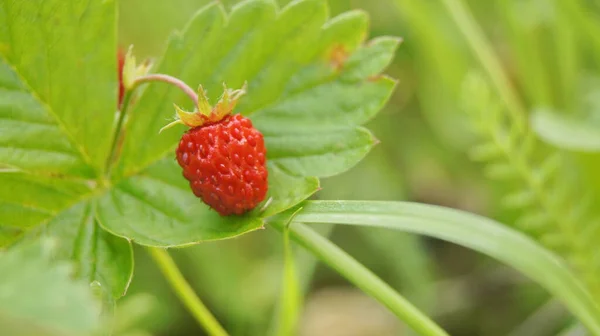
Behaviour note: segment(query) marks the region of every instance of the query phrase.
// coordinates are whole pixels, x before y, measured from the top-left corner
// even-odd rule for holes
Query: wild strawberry
[[[120,49],[118,49],[117,54],[117,61],[119,86],[118,103],[118,107],[120,107],[123,99],[124,94],[123,75],[123,71],[125,60],[125,56],[124,52]]]
[[[268,175],[265,160],[266,151],[263,136],[252,124],[250,120],[238,114],[232,115],[231,113],[239,97],[244,93],[243,89],[232,91],[226,89],[223,95],[214,108],[209,105],[204,92],[201,87],[197,113],[185,112],[176,106],[178,120],[166,126],[166,128],[176,123],[182,123],[192,128],[183,135],[176,151],[177,161],[183,169],[183,176],[187,179],[194,194],[223,216],[234,214],[240,215],[254,208],[265,198],[268,187],[267,179]]]

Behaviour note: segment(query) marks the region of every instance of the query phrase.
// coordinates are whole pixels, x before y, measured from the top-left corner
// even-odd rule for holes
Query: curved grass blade
[[[294,216],[294,221],[306,223],[334,223],[388,228],[425,235],[455,243],[485,254],[513,267],[537,282],[565,304],[568,309],[594,334],[600,334],[600,310],[582,284],[571,272],[563,260],[546,250],[524,235],[490,219],[461,211],[436,206],[404,202],[327,201],[312,201],[302,204],[303,208]]]

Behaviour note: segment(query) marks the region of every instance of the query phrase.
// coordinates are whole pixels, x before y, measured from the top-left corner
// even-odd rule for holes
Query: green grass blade
[[[485,254],[513,267],[537,282],[565,304],[568,309],[594,334],[600,334],[600,310],[581,283],[570,271],[567,266],[559,257],[544,249],[524,235],[490,219],[460,211],[436,206],[404,202],[325,201],[305,202],[293,221],[308,223],[332,223],[382,227],[420,234],[452,242]]]
[[[289,227],[290,237],[349,280],[366,293],[372,296],[383,304],[415,331],[421,335],[448,335],[441,328],[388,285],[360,263],[334,244],[307,226],[295,221]],[[272,220],[271,224],[280,231],[284,230],[285,221]]]
[[[524,95],[524,99],[536,105],[549,106],[553,102],[551,73],[543,60],[544,47],[539,25],[532,25],[529,20],[524,20],[521,15],[524,4],[518,2],[501,0],[496,2],[498,6],[500,17],[500,23],[504,28],[507,40],[510,44],[510,49],[514,59],[515,65],[518,70],[514,72],[523,87]],[[533,20],[540,20],[541,13],[535,12]]]
[[[525,121],[524,117],[525,113],[524,108],[502,67],[501,63],[486,38],[482,30],[462,0],[440,0],[446,8],[457,26],[464,36],[470,47],[479,60],[482,66],[488,74],[493,84],[510,112],[514,114],[518,129],[523,129]]]

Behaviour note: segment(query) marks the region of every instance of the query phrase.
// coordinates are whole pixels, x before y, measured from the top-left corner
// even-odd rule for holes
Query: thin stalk
[[[133,89],[125,92],[119,113],[119,117],[115,131],[113,135],[113,139],[111,147],[110,153],[106,162],[105,168],[106,176],[110,175],[111,168],[114,161],[118,143],[120,139],[125,118],[128,109],[130,104],[130,101],[133,95]]]
[[[488,74],[492,82],[506,106],[508,110],[514,117],[516,126],[519,131],[523,130],[525,126],[525,109],[507,77],[499,60],[496,56],[492,48],[486,39],[484,34],[481,28],[461,0],[441,0],[457,26],[464,36],[470,47],[478,58],[484,69]]]
[[[197,110],[198,108],[198,96],[194,90],[181,80],[166,74],[148,74],[150,75],[141,76],[136,78],[131,87],[126,90],[121,107],[119,117],[113,138],[110,153],[106,162],[105,168],[106,176],[109,176],[112,167],[112,163],[116,160],[116,156],[118,144],[123,131],[123,126],[125,118],[131,102],[131,99],[136,88],[145,83],[154,82],[164,82],[175,86],[182,90],[187,95],[188,95],[193,102]]]
[[[302,223],[294,222],[289,226],[290,237],[315,255],[351,282],[386,306],[393,313],[420,335],[431,336],[448,336],[446,332],[428,317],[420,311],[387,284],[364,266],[338,247]],[[285,222],[274,220],[270,223],[278,230],[283,231]]]
[[[227,336],[228,334],[195,293],[189,284],[184,278],[174,261],[165,249],[157,248],[147,248],[150,254],[167,280],[178,297],[197,321],[207,332],[210,336]]]
[[[314,276],[318,260],[313,254],[299,246],[294,246],[290,248],[290,252],[294,255],[295,265],[295,273],[298,278],[298,296],[300,300],[299,306],[297,312],[299,314],[301,313],[304,297],[309,292]],[[276,308],[276,312],[272,317],[268,328],[269,332],[266,334],[271,336],[279,335],[281,314],[282,314],[283,310],[281,306],[283,302],[279,302],[279,306]],[[322,225],[313,229],[322,236],[326,238],[330,236],[333,231],[334,225]]]
[[[276,335],[284,336],[296,334],[295,333],[299,313],[302,303],[301,289],[296,272],[296,264],[290,241],[289,230],[286,226],[283,233],[284,257],[284,267],[282,281],[282,292],[277,314],[279,318],[279,325]]]
[[[162,74],[148,74],[150,75],[141,76],[135,79],[132,90],[138,86],[144,83],[153,82],[162,82],[166,83],[171,84],[181,89],[184,93],[190,97],[194,103],[194,107],[198,108],[198,96],[195,91],[184,82],[177,78],[168,75]]]

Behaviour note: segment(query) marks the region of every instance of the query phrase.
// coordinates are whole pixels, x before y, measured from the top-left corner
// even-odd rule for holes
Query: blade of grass
[[[289,227],[290,237],[295,241],[314,254],[321,260],[337,271],[351,282],[386,306],[397,316],[415,331],[421,335],[448,335],[447,333],[393,289],[364,266],[334,244],[307,226],[295,221]],[[272,217],[269,223],[277,229],[283,232],[286,222]]]
[[[559,10],[561,0],[555,0],[556,19],[553,28],[553,32],[554,48],[551,53],[556,61],[556,70],[559,76],[554,79],[558,87],[557,94],[561,99],[562,107],[565,111],[574,112],[577,106],[579,78],[581,72],[579,52],[580,46],[578,42],[578,37],[576,29],[573,25],[571,18],[568,12]],[[572,2],[576,3],[578,1],[574,0]]]
[[[456,118],[456,111],[461,110],[456,98],[460,91],[460,83],[473,62],[470,51],[465,49],[456,37],[457,33],[452,21],[447,16],[443,8],[433,1],[393,0],[398,16],[398,21],[403,23],[403,33],[411,41],[410,47],[404,51],[409,53],[416,78],[415,94],[419,102],[419,108],[428,123],[433,127],[435,132],[451,145],[461,149],[472,141],[469,136],[469,132],[465,132],[467,124],[460,118]]]
[[[578,36],[585,36],[584,43],[594,49],[594,56],[596,63],[600,63],[600,22],[597,20],[595,11],[592,10],[588,2],[577,0],[570,1],[556,1],[557,7],[557,12],[561,13],[568,16],[568,23],[578,30]]]
[[[328,201],[313,201],[303,203],[303,208],[296,215],[294,221],[309,223],[334,223],[388,228],[425,235],[452,242],[485,254],[509,265],[533,279],[566,305],[569,310],[594,334],[600,334],[600,310],[583,285],[571,272],[563,260],[542,247],[525,235],[506,226],[487,218],[457,210],[436,206],[405,202]]]
[[[486,38],[483,32],[472,15],[461,0],[440,0],[447,9],[455,23],[466,39],[468,44],[479,60],[484,69],[487,73],[509,112],[514,115],[515,125],[518,131],[523,130],[526,124],[525,114],[525,109],[519,99],[517,94],[504,71],[500,62]]]
[[[536,105],[543,106],[551,106],[552,100],[552,92],[549,77],[550,75],[545,67],[544,62],[541,63],[543,50],[541,40],[541,29],[537,25],[532,28],[529,22],[525,23],[517,6],[524,6],[524,4],[519,2],[501,0],[496,2],[501,16],[500,24],[505,25],[506,36],[517,67],[516,75],[522,84],[526,95],[530,102]],[[535,18],[531,20],[539,20],[541,18]]]

